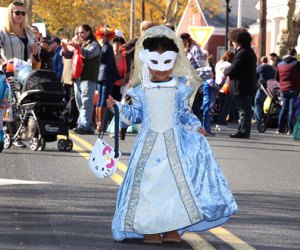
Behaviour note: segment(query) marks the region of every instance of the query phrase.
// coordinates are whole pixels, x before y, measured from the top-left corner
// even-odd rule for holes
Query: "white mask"
[[[141,61],[147,65],[150,69],[160,71],[165,71],[170,70],[174,67],[177,55],[177,53],[173,51],[165,51],[164,53],[160,54],[158,52],[152,51],[151,53],[148,49],[144,49],[139,52],[139,57]]]

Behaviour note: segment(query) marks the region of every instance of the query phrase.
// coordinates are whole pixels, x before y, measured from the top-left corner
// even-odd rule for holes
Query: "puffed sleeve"
[[[143,106],[140,95],[141,95],[141,88],[142,87],[138,86],[137,87],[129,89],[127,94],[132,98],[132,103],[131,105],[127,104],[122,104],[119,102],[115,102],[118,106],[120,113],[120,119],[128,125],[129,125],[133,124],[131,123],[138,124],[142,122],[143,115],[142,110],[143,110]]]

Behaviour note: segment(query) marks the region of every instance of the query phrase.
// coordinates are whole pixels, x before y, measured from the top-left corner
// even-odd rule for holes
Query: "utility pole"
[[[267,8],[267,4],[266,0],[260,0],[260,24],[259,22],[260,32],[258,48],[258,52],[259,62],[261,57],[266,55],[266,24]]]
[[[237,26],[239,29],[242,25],[242,2],[243,2],[242,0],[238,0],[238,17]]]
[[[228,39],[229,23],[229,13],[231,10],[231,8],[229,6],[230,0],[226,0],[226,22],[225,37],[225,50],[228,50]]]
[[[141,22],[145,20],[145,4],[144,0],[140,0],[141,12]]]
[[[135,36],[135,28],[136,24],[135,17],[136,1],[137,0],[131,0],[131,4],[130,17],[130,39],[133,39]]]

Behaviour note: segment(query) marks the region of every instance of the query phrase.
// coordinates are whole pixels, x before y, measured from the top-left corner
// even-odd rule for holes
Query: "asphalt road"
[[[30,249],[171,249],[296,249],[300,249],[300,186],[299,182],[300,170],[300,141],[292,141],[292,136],[284,135],[275,135],[273,130],[268,130],[263,134],[257,133],[254,128],[251,139],[232,139],[228,137],[229,133],[234,131],[234,125],[231,125],[231,131],[220,132],[214,137],[208,137],[209,142],[221,167],[231,187],[239,207],[239,213],[233,216],[231,220],[221,228],[200,234],[185,234],[181,244],[146,245],[140,240],[128,240],[124,242],[115,242],[111,235],[111,222],[114,211],[116,195],[118,184],[124,175],[124,166],[119,169],[115,178],[99,180],[93,176],[88,167],[86,157],[97,136],[71,136],[75,144],[74,150],[70,153],[57,151],[56,143],[48,143],[44,152],[32,151],[28,148],[24,149],[11,148],[0,153],[0,250]],[[135,137],[134,135],[128,135],[125,141],[121,141],[122,161],[126,166]],[[112,141],[108,136],[107,141]]]

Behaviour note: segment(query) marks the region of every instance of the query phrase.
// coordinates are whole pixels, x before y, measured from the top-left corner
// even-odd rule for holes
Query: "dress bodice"
[[[170,81],[162,83],[154,83],[150,85],[144,87],[145,94],[147,99],[148,114],[149,116],[150,128],[155,131],[161,133],[172,127],[174,111],[175,106],[176,84],[175,78]]]

